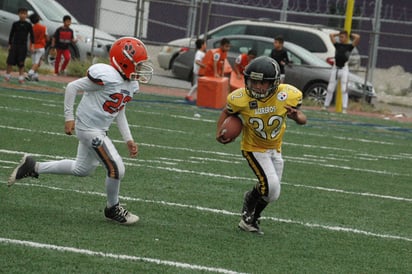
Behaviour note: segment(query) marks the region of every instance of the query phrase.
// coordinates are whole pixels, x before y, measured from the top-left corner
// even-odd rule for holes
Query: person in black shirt
[[[348,33],[345,29],[337,33],[331,33],[330,38],[335,47],[335,63],[331,71],[331,74],[327,90],[327,93],[324,104],[323,109],[327,110],[330,104],[334,94],[338,78],[341,82],[342,102],[342,112],[345,113],[348,105],[348,98],[347,87],[348,77],[349,71],[347,63],[352,50],[358,45],[361,37],[357,34],[351,33],[352,43],[348,43],[349,39]],[[334,38],[338,36],[339,38],[339,42]]]
[[[276,36],[274,40],[274,47],[271,52],[270,57],[277,61],[280,67],[280,73],[281,71],[280,78],[280,82],[283,83],[285,78],[285,65],[289,63],[289,59],[287,53],[287,51],[283,48],[284,40],[282,36]]]
[[[5,78],[6,81],[10,81],[11,77],[12,66],[17,65],[19,70],[19,82],[24,84],[24,67],[25,59],[27,55],[27,44],[28,35],[30,35],[31,45],[35,44],[34,43],[34,37],[32,27],[30,23],[26,21],[28,11],[27,8],[18,8],[19,21],[13,22],[9,37],[9,53],[7,59],[7,66]]]

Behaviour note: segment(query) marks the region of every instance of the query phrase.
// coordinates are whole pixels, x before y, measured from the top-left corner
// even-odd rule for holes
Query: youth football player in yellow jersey
[[[299,108],[302,102],[302,92],[293,86],[286,84],[280,84],[280,69],[278,64],[273,58],[262,56],[253,60],[246,68],[244,72],[245,80],[245,88],[237,89],[228,95],[226,108],[222,112],[217,123],[217,133],[216,138],[218,142],[225,144],[234,140],[225,138],[219,130],[224,120],[230,115],[240,115],[243,121],[243,130],[241,144],[242,153],[258,180],[253,189],[245,193],[242,211],[242,216],[238,226],[245,231],[263,234],[259,228],[258,221],[262,212],[268,204],[277,200],[280,194],[280,184],[284,167],[281,151],[282,140],[286,127],[286,116],[302,126],[307,120],[305,115]]]

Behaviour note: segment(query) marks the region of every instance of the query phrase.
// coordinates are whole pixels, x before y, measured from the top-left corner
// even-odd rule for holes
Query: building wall
[[[61,4],[80,22],[88,25],[93,26],[94,23],[96,0],[56,0]]]

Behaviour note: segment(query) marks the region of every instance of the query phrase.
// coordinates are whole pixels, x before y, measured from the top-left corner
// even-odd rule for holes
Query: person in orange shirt
[[[223,38],[220,43],[220,47],[207,51],[203,61],[204,66],[200,68],[199,73],[200,76],[219,77],[224,77],[224,62],[227,57],[227,53],[230,49],[230,42],[228,38]]]
[[[26,80],[31,81],[38,81],[38,74],[37,72],[41,64],[42,58],[45,52],[45,47],[48,40],[47,30],[46,26],[39,23],[40,19],[40,15],[33,13],[29,18],[32,24],[33,24],[34,42],[32,46],[34,50],[33,49],[32,56],[32,67],[29,71]]]
[[[234,70],[236,74],[238,79],[242,78],[244,70],[251,60],[253,60],[257,55],[257,51],[253,49],[251,49],[246,53],[240,54],[236,59],[235,61]]]

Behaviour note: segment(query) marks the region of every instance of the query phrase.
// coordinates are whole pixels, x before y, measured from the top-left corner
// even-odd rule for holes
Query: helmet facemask
[[[148,61],[143,61],[136,63],[133,58],[127,51],[123,49],[123,53],[134,65],[134,72],[131,72],[128,78],[131,81],[138,81],[142,83],[147,83],[151,80],[153,73],[153,69],[150,65],[146,64],[147,62]]]
[[[135,65],[135,72],[130,73],[129,81],[138,81],[141,83],[147,83],[151,80],[153,73],[153,67],[146,63],[149,63],[145,61],[141,62],[140,62]]]
[[[264,77],[263,73],[251,72],[249,76],[245,77],[246,90],[251,97],[257,99],[264,99],[270,97],[277,89],[280,83],[280,78],[278,77],[274,79],[270,79],[264,78]],[[254,87],[252,87],[257,85],[260,81],[260,86],[267,86],[269,87],[262,88]]]

